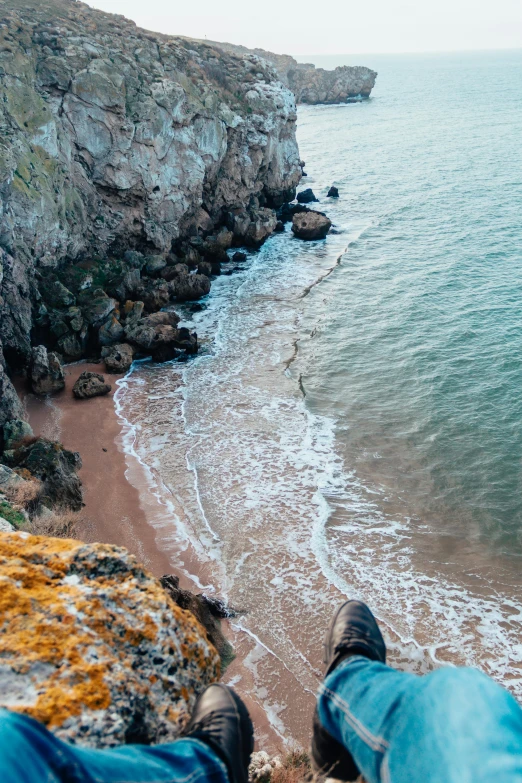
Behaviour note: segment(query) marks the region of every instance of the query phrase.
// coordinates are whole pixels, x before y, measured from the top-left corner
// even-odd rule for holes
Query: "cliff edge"
[[[224,223],[235,224],[230,211],[240,210],[241,227],[235,234],[261,241],[274,227],[262,210],[292,199],[301,174],[295,131],[295,103],[292,93],[282,85],[271,66],[255,57],[239,57],[203,43],[144,31],[125,18],[95,10],[76,0],[0,0],[0,392],[0,425],[22,415],[5,369],[27,369],[35,341],[46,342],[34,331],[48,315],[49,301],[65,309],[77,303],[56,284],[55,272],[76,263],[112,259],[118,262],[129,249],[166,257],[177,240],[207,234]],[[92,330],[93,322],[118,313],[116,301],[97,303],[96,285],[86,294],[88,283],[82,282],[83,304],[93,305],[77,331]],[[68,360],[84,355],[89,335],[74,343],[69,329],[69,340],[61,354]],[[64,328],[53,323],[55,341]],[[209,284],[199,283],[199,291],[208,292]],[[258,230],[261,223],[270,224],[266,231]],[[185,278],[185,289],[194,282]],[[43,290],[50,281],[55,288]]]
[[[288,54],[281,55],[258,48],[252,49],[239,45],[224,43],[212,42],[212,44],[226,52],[250,56],[254,55],[270,63],[276,70],[283,84],[292,91],[298,104],[327,104],[356,102],[370,96],[378,74],[366,66],[339,66],[332,70],[318,68],[312,63],[300,63]]]

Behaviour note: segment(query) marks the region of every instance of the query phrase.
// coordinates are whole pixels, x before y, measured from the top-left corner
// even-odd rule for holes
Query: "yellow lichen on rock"
[[[173,602],[161,586],[126,550],[113,546],[13,533],[0,534],[0,706],[22,712],[42,721],[60,737],[84,745],[103,747],[128,742],[165,742],[176,738],[200,691],[219,676],[219,658],[196,619]]]

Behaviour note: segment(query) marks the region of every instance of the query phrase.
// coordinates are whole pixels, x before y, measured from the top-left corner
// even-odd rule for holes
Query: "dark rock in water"
[[[152,352],[151,357],[155,363],[163,363],[174,360],[179,360],[181,356],[185,355],[183,351],[178,348],[172,343],[164,343],[160,345]]]
[[[112,373],[125,373],[130,369],[134,356],[134,351],[133,347],[126,343],[123,343],[109,347],[102,348],[102,357],[105,361],[107,372]]]
[[[233,658],[233,649],[221,630],[220,618],[235,616],[227,613],[225,602],[215,599],[209,599],[202,594],[197,595],[186,590],[181,589],[179,585],[179,577],[172,575],[165,575],[160,580],[162,585],[168,594],[180,608],[190,611],[199,621],[206,631],[209,640],[215,647],[225,665]]]
[[[232,261],[236,263],[241,263],[246,261],[247,259],[247,255],[245,252],[241,251],[237,251],[233,254],[232,259]]]
[[[21,419],[13,419],[5,424],[3,428],[3,448],[6,450],[12,450],[22,439],[32,437],[34,434],[32,429],[28,422]]]
[[[179,301],[191,301],[199,299],[206,295],[210,292],[211,284],[208,276],[196,273],[187,275],[179,278],[171,283],[171,295]]]
[[[193,313],[198,312],[200,312],[206,309],[205,306],[199,303],[194,303],[189,307],[189,311]]]
[[[284,223],[291,222],[295,214],[301,213],[309,211],[309,208],[304,205],[300,204],[291,204],[287,203],[282,206],[278,211],[277,215],[278,219]]]
[[[329,189],[327,196],[328,197],[335,198],[339,198],[339,192],[337,187],[333,186]]]
[[[61,390],[65,387],[65,377],[63,368],[56,354],[47,352],[46,347],[41,345],[33,348],[31,357],[30,374],[31,388],[34,393],[40,395],[52,394]]]
[[[67,450],[59,443],[42,438],[38,438],[35,442],[14,451],[10,465],[19,469],[26,469],[34,476],[40,479],[43,484],[42,499],[52,505],[60,505],[76,510],[80,510],[83,504],[82,499],[81,482],[77,474],[82,465],[80,455],[76,452],[71,452]]]
[[[304,171],[302,171],[302,177],[306,177],[309,175]]]
[[[313,202],[317,202],[318,200],[312,190],[313,189],[309,188],[303,191],[302,191],[297,194],[297,201],[302,204],[312,203]]]
[[[78,399],[87,399],[108,394],[111,390],[111,385],[106,383],[103,375],[97,373],[85,371],[79,377],[73,387],[73,395]]]
[[[292,230],[295,236],[304,240],[316,240],[325,238],[332,225],[331,221],[324,215],[318,212],[310,211],[304,214],[296,214],[293,219]]]
[[[285,230],[283,221],[279,220],[278,220],[275,227],[274,231],[279,233],[284,231]]]

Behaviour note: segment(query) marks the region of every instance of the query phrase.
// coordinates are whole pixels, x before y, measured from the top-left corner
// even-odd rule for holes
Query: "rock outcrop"
[[[87,545],[77,541],[31,536],[21,533],[0,533],[0,660],[0,706],[35,717],[62,739],[85,746],[108,747],[128,743],[150,744],[172,741],[180,732],[200,692],[219,676],[219,656],[194,616],[177,605],[160,585],[125,549],[101,544]]]
[[[47,395],[55,393],[65,388],[65,377],[63,368],[57,355],[53,352],[48,352],[43,344],[35,347],[32,349],[30,372],[31,386],[33,392],[38,395]]]
[[[149,313],[165,306],[171,299],[190,300],[208,293],[208,277],[200,275],[168,282],[159,277],[167,264],[185,261],[191,273],[204,258],[197,243],[228,222],[231,211],[244,210],[245,218],[233,241],[260,244],[276,225],[263,211],[292,199],[301,174],[295,131],[295,103],[292,93],[282,85],[270,64],[254,56],[231,55],[206,43],[144,31],[127,19],[95,10],[76,0],[0,0],[0,424],[22,415],[6,370],[28,370],[33,345],[42,344],[68,362],[100,353],[101,348],[122,343],[124,325],[118,307],[128,299],[142,301]],[[212,273],[219,272],[219,261],[214,260]]]
[[[252,49],[239,45],[225,43],[211,42],[226,52],[248,55],[254,55],[270,63],[276,70],[283,84],[293,91],[297,104],[326,104],[355,102],[369,97],[374,86],[377,76],[376,72],[364,66],[341,66],[331,70],[326,70],[309,63],[299,63],[289,55],[281,55],[258,48]]]
[[[313,240],[324,239],[328,233],[332,225],[331,220],[321,213],[309,210],[307,212],[294,214],[292,225],[292,231],[297,238],[305,240]]]

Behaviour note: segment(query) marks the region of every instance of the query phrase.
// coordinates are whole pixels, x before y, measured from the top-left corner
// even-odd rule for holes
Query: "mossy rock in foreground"
[[[125,549],[101,544],[86,545],[78,541],[15,533],[0,533],[0,657],[3,665],[0,674],[0,705],[36,718],[61,738],[85,746],[106,747],[135,742],[146,744],[171,741],[178,736],[200,692],[219,677],[219,656],[194,616],[176,605],[161,586]]]

